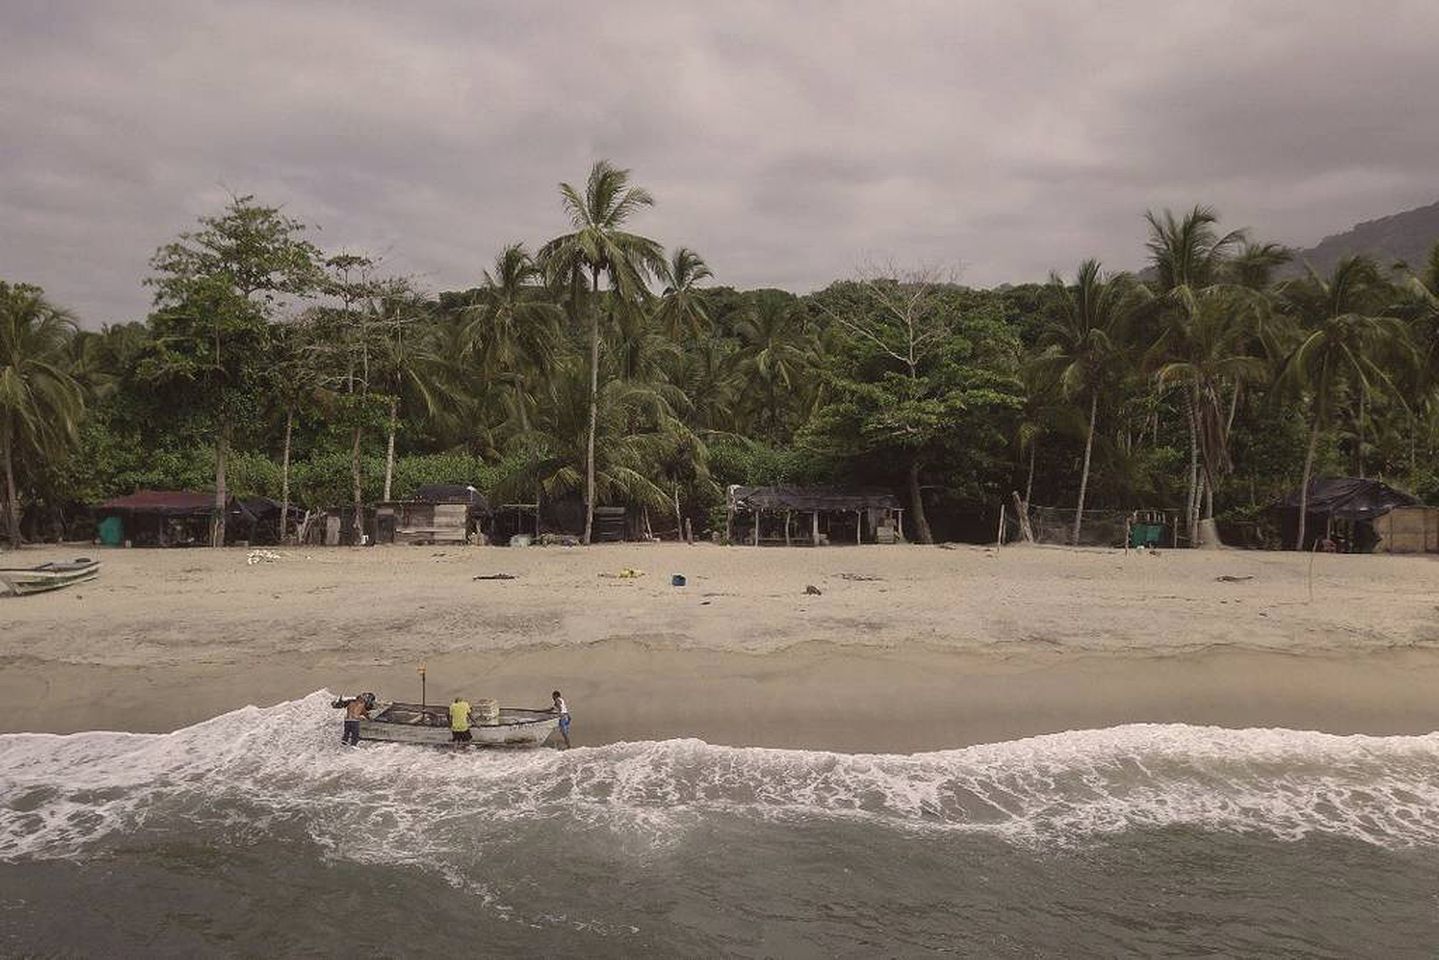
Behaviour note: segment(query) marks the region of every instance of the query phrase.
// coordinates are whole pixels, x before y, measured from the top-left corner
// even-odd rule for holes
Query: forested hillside
[[[1203,517],[1251,520],[1308,473],[1378,475],[1428,498],[1439,494],[1435,468],[1439,252],[1403,271],[1362,257],[1341,258],[1325,272],[1276,281],[1289,254],[1221,224],[1210,209],[1154,213],[1134,227],[1153,279],[1144,281],[1088,261],[1049,283],[975,290],[920,264],[871,266],[811,294],[727,288],[696,251],[644,232],[651,195],[604,162],[555,197],[571,226],[557,236],[524,238],[500,251],[477,251],[474,287],[430,294],[362,252],[319,249],[306,222],[243,195],[154,253],[146,283],[155,295],[150,316],[91,332],[20,277],[0,286],[0,452],[4,453],[4,536],[11,542],[55,537],[91,503],[139,488],[208,489],[326,508],[408,494],[420,482],[472,482],[495,501],[618,503],[646,511],[656,532],[678,530],[677,513],[703,531],[720,528],[725,484],[856,482],[893,488],[906,503],[907,536],[915,540],[993,538],[994,511],[1015,491],[1029,502],[1070,508],[1178,508],[1191,528]],[[957,260],[965,251],[935,251],[936,259]]]
[[[1280,276],[1303,276],[1306,263],[1321,273],[1330,270],[1345,256],[1362,255],[1371,257],[1385,267],[1398,263],[1418,266],[1424,262],[1429,252],[1439,240],[1439,202],[1430,205],[1359,223],[1347,231],[1326,237],[1314,247],[1297,251],[1292,262],[1281,271]]]

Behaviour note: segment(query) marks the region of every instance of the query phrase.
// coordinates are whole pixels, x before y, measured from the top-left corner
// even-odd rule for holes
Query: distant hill
[[[1303,274],[1303,263],[1307,261],[1318,273],[1327,273],[1343,255],[1366,254],[1375,258],[1381,266],[1387,268],[1397,261],[1403,261],[1416,270],[1421,268],[1434,244],[1439,242],[1439,202],[1408,211],[1360,223],[1345,232],[1327,237],[1313,247],[1297,251],[1293,262],[1280,271],[1281,277]]]

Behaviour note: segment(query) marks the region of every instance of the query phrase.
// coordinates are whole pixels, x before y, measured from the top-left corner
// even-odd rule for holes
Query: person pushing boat
[[[564,741],[566,750],[571,746],[569,734],[570,716],[567,705],[560,691],[556,690],[552,692],[553,703],[552,712],[559,715],[558,729]]]
[[[375,699],[372,693],[361,694],[350,700],[341,700],[336,702],[334,706],[343,706],[346,712],[343,723],[342,740],[342,745],[357,746],[360,738],[360,721],[368,718]]]
[[[469,702],[457,696],[449,707],[451,732],[451,742],[457,744],[468,743],[473,739],[470,731],[472,707]]]

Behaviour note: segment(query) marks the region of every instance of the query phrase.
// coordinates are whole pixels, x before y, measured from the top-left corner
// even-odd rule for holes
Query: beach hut
[[[409,500],[381,502],[377,504],[375,525],[377,542],[414,543],[468,543],[473,535],[481,532],[483,521],[490,516],[490,508],[484,497],[472,486],[455,484],[437,484],[420,486]]]
[[[136,546],[178,546],[209,545],[210,529],[215,512],[215,493],[207,491],[138,490],[133,494],[108,500],[96,507],[97,539],[106,544],[129,543]],[[226,539],[231,543],[246,539],[246,532],[255,529],[257,518],[243,503],[232,497],[226,501]]]
[[[903,543],[902,522],[903,511],[893,493],[877,488],[842,488],[822,486],[732,486],[727,489],[727,540],[732,543],[772,543],[822,545],[830,543]]]
[[[1431,508],[1426,508],[1418,498],[1374,479],[1347,477],[1324,477],[1311,480],[1306,504],[1305,541],[1299,548],[1310,551],[1319,542],[1341,552],[1398,552],[1385,543],[1386,533],[1390,538],[1396,534],[1406,553],[1416,541],[1414,530],[1418,529],[1417,542],[1427,543],[1426,527]],[[1300,492],[1296,489],[1276,504],[1284,545],[1293,545],[1298,531]],[[1392,512],[1409,510],[1398,518],[1391,518]]]

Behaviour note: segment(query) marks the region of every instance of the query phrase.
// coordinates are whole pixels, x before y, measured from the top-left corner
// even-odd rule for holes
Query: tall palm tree
[[[1210,207],[1197,205],[1180,218],[1167,208],[1161,215],[1149,210],[1145,216],[1150,229],[1146,245],[1154,278],[1150,286],[1156,296],[1143,313],[1155,323],[1149,330],[1138,331],[1140,341],[1149,348],[1150,359],[1156,358],[1153,345],[1168,338],[1171,350],[1189,337],[1183,330],[1189,318],[1188,306],[1197,293],[1237,273],[1232,261],[1236,250],[1247,241],[1243,230],[1218,233],[1218,214]],[[1181,394],[1190,443],[1190,457],[1186,480],[1186,517],[1191,543],[1196,541],[1204,475],[1201,471],[1200,435],[1194,396],[1189,390]],[[1253,248],[1249,273],[1265,269],[1273,250]],[[1181,350],[1166,358],[1160,353],[1157,362],[1185,359]]]
[[[504,381],[510,386],[513,406],[521,433],[529,430],[530,410],[533,405],[529,380],[531,375],[543,376],[553,362],[561,313],[543,282],[543,272],[522,242],[505,246],[494,262],[493,271],[485,270],[482,287],[476,301],[463,312],[468,350],[478,357],[486,379]]]
[[[0,455],[4,455],[6,535],[12,548],[21,546],[19,494],[16,479],[16,459],[28,455],[53,458],[77,440],[78,425],[84,411],[84,392],[67,368],[67,354],[75,326],[70,315],[47,301],[39,288],[23,284],[13,285],[0,281]]]
[[[1231,468],[1228,447],[1231,404],[1236,401],[1241,385],[1262,378],[1267,367],[1263,358],[1251,354],[1250,348],[1256,342],[1264,303],[1262,296],[1242,287],[1229,287],[1217,284],[1195,290],[1183,285],[1170,293],[1173,321],[1150,350],[1158,358],[1157,381],[1161,387],[1177,386],[1184,391],[1193,444],[1204,479],[1204,516],[1213,519],[1213,497],[1216,478]],[[1190,515],[1192,541],[1196,536],[1199,496],[1195,496]],[[1229,399],[1224,397],[1225,389],[1232,390]]]
[[[1310,268],[1307,277],[1286,285],[1281,294],[1284,305],[1301,327],[1298,343],[1284,360],[1279,382],[1297,395],[1308,396],[1310,408],[1310,435],[1306,450],[1300,496],[1296,549],[1304,548],[1309,488],[1318,439],[1334,414],[1337,399],[1347,385],[1361,397],[1380,388],[1393,389],[1392,377],[1379,361],[1396,350],[1407,350],[1406,330],[1401,320],[1378,312],[1387,299],[1388,289],[1375,262],[1367,257],[1341,258],[1328,277],[1322,277]]]
[[[1124,353],[1124,326],[1134,308],[1135,287],[1128,274],[1103,275],[1099,261],[1091,259],[1080,264],[1074,285],[1068,285],[1057,275],[1051,275],[1050,285],[1058,304],[1058,317],[1047,325],[1040,339],[1046,350],[1034,361],[1040,373],[1056,383],[1064,396],[1072,401],[1089,401],[1082,470],[1071,542],[1079,544],[1100,396],[1114,384]]]
[[[678,341],[699,335],[712,325],[698,283],[713,277],[712,271],[698,253],[686,247],[676,248],[660,273],[660,280],[664,285],[656,315],[662,329],[671,340]]]
[[[1199,288],[1219,281],[1233,250],[1245,242],[1245,232],[1239,229],[1220,235],[1217,230],[1218,214],[1212,207],[1197,205],[1180,219],[1166,209],[1161,215],[1149,210],[1146,214],[1150,235],[1146,243],[1158,293],[1163,294],[1179,286]]]
[[[595,445],[598,422],[601,311],[600,280],[605,278],[612,298],[631,304],[648,297],[647,278],[663,269],[663,250],[656,241],[622,229],[631,217],[645,207],[653,206],[653,198],[645,189],[630,184],[630,173],[603,160],[592,166],[583,194],[567,183],[560,183],[561,202],[575,229],[546,243],[539,251],[539,260],[552,280],[565,288],[572,311],[578,316],[582,306],[589,313],[590,349],[589,431],[586,444],[585,521],[583,543],[591,541],[596,490],[595,473]]]

